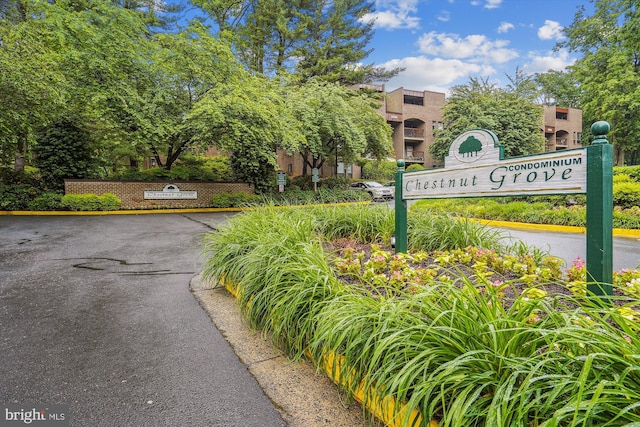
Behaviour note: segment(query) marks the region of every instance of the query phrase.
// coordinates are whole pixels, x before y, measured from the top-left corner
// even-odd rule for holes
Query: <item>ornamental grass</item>
[[[614,305],[604,305],[582,293],[582,264],[576,263],[563,272],[560,263],[538,251],[532,257],[520,243],[517,255],[501,244],[501,236],[477,224],[465,223],[445,216],[412,218],[409,225],[410,254],[393,254],[385,249],[393,231],[393,212],[384,206],[347,207],[279,210],[267,208],[238,215],[205,238],[203,276],[213,281],[233,284],[237,289],[241,309],[251,325],[272,337],[274,343],[293,358],[308,357],[320,369],[327,369],[349,395],[362,395],[363,407],[380,408],[383,414],[390,401],[402,403],[393,406],[389,426],[428,426],[433,419],[441,426],[640,426],[640,319],[634,294],[640,274],[631,270],[619,273],[616,288],[627,286],[626,292],[617,291]]]

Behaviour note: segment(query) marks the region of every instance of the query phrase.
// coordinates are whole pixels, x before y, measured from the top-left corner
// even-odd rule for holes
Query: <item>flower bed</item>
[[[617,306],[607,306],[571,290],[570,282],[559,277],[576,275],[582,266],[575,265],[563,272],[557,262],[545,262],[545,256],[512,257],[485,238],[485,248],[467,251],[466,236],[449,236],[450,247],[434,249],[413,249],[411,255],[395,257],[380,250],[390,237],[389,214],[380,209],[354,207],[337,210],[262,210],[237,216],[206,239],[203,275],[210,280],[227,280],[237,286],[240,305],[251,326],[270,332],[274,343],[294,358],[309,356],[319,369],[328,370],[333,378],[349,378],[339,383],[351,396],[359,394],[371,413],[391,412],[385,422],[391,425],[426,425],[435,419],[443,426],[488,426],[627,425],[640,422],[640,326],[634,313],[636,301],[618,287]],[[360,248],[340,253],[326,251],[342,239],[370,246],[371,254],[360,255]],[[433,238],[445,233],[444,222],[421,221],[410,226],[409,235],[430,235],[424,224],[438,225]],[[637,273],[621,274],[633,284]],[[482,236],[482,231],[468,229],[469,233]],[[362,280],[370,266],[370,277]]]

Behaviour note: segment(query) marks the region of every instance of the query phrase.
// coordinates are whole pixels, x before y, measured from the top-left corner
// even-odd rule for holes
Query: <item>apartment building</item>
[[[443,127],[443,108],[445,104],[445,93],[430,91],[419,91],[400,88],[386,93],[384,85],[356,85],[353,89],[366,89],[376,91],[384,95],[378,111],[391,127],[394,153],[392,158],[405,160],[407,167],[413,164],[419,164],[427,168],[442,166],[441,161],[432,157],[429,148],[434,141],[433,131]],[[582,110],[573,108],[563,108],[556,106],[544,106],[543,132],[546,140],[545,152],[582,147]],[[318,172],[320,177],[338,175],[353,178],[361,178],[361,168],[357,165],[343,163],[338,150],[335,157],[326,160]],[[311,168],[305,167],[302,156],[297,153],[288,154],[279,149],[277,162],[281,169],[290,176],[311,175]],[[211,150],[211,155],[218,150]]]
[[[545,151],[549,152],[582,147],[582,110],[573,108],[563,108],[556,106],[544,106],[544,133],[546,141]]]

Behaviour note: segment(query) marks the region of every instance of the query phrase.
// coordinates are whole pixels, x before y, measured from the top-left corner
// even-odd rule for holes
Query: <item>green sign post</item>
[[[586,261],[588,289],[592,294],[608,299],[612,294],[612,267],[613,201],[612,181],[613,149],[612,145],[607,142],[606,135],[610,129],[609,123],[602,121],[593,124],[591,128],[592,132],[595,137],[591,146],[587,147],[587,193],[586,210],[587,220],[586,243]]]
[[[612,296],[612,231],[613,193],[612,188],[613,150],[606,138],[611,126],[603,121],[592,124],[592,129],[595,139],[592,145],[585,148],[504,159],[503,150],[494,134],[488,130],[476,129],[465,132],[453,141],[443,168],[417,172],[405,173],[405,160],[398,160],[395,178],[395,247],[397,253],[406,253],[408,248],[407,225],[407,200],[428,198],[487,197],[520,195],[587,194],[587,242],[586,265],[590,292],[607,300]]]

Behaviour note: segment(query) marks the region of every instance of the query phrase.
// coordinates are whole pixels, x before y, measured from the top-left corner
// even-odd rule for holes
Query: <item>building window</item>
[[[558,108],[556,110],[556,119],[563,120],[568,120],[568,109],[564,109]]]
[[[293,165],[294,164],[291,163],[287,164],[287,172],[290,174],[294,173],[293,172]]]
[[[424,98],[422,97],[408,95],[404,95],[404,104],[408,104],[415,105],[423,106],[424,104]]]
[[[574,132],[573,135],[573,141],[574,145],[581,145],[581,137],[582,133],[580,132]]]

